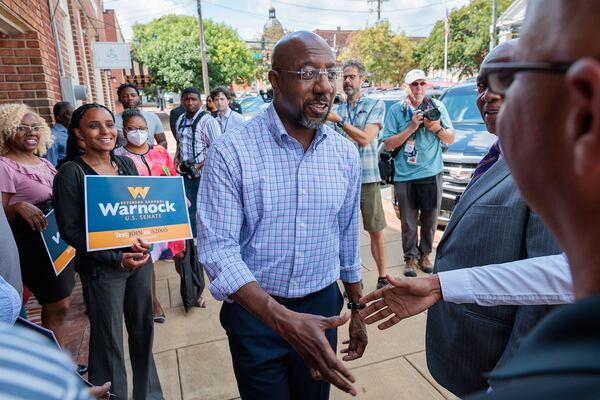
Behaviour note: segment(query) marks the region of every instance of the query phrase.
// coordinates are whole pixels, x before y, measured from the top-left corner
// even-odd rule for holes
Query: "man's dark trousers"
[[[312,379],[308,367],[303,360],[286,341],[237,303],[223,303],[220,315],[221,324],[227,332],[234,369],[240,394],[243,400],[262,400],[266,399],[279,400],[325,400],[329,398],[330,384]],[[320,315],[327,317],[339,315],[343,305],[343,299],[336,282],[327,287],[301,299],[282,302],[288,309],[296,312]],[[327,338],[334,351],[336,351],[337,337],[337,329],[329,329],[326,333]]]
[[[197,236],[197,225],[196,221],[197,203],[197,196],[199,188],[199,184],[200,178],[191,178],[183,177],[184,181],[185,194],[191,204],[188,210],[192,233],[193,237],[196,238]]]

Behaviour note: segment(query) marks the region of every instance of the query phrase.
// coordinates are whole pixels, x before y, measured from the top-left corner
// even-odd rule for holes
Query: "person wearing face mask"
[[[153,268],[149,253],[150,245],[140,239],[130,247],[88,252],[86,240],[84,202],[84,179],[86,175],[124,176],[138,176],[138,171],[131,159],[113,154],[117,137],[117,130],[113,113],[104,106],[91,102],[74,111],[69,128],[69,136],[77,138],[68,142],[67,156],[69,160],[62,165],[54,180],[53,193],[57,224],[62,238],[76,249],[75,267],[87,284],[90,327],[89,354],[89,381],[99,386],[108,381],[112,383],[111,391],[120,399],[128,398],[127,380],[123,344],[123,319],[127,329],[132,373],[133,399],[162,399],[163,395],[152,352],[153,333],[151,277]]]
[[[136,109],[127,109],[122,114],[124,135],[127,142],[124,146],[115,149],[114,154],[130,158],[135,163],[139,176],[177,176],[177,171],[166,149],[159,145],[151,145],[147,143],[148,132],[147,123],[142,113]],[[170,242],[155,243],[151,253],[153,262],[163,259],[174,259],[178,263],[183,255],[184,247],[184,241],[174,241]],[[155,284],[155,274],[153,270],[152,277],[153,309],[154,322],[164,323],[166,318],[156,293]]]

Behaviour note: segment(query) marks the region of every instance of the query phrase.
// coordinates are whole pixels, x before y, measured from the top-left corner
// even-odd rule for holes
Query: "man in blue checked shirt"
[[[377,290],[387,285],[386,274],[386,257],[385,242],[383,231],[387,227],[381,198],[380,183],[381,179],[378,166],[378,143],[377,136],[383,124],[385,112],[385,103],[381,100],[365,98],[361,94],[361,85],[365,82],[366,70],[361,61],[349,60],[343,64],[343,89],[347,96],[346,101],[339,104],[335,112],[331,110],[327,119],[335,124],[335,130],[353,141],[358,147],[362,165],[362,179],[360,207],[365,230],[369,232],[371,244],[371,252],[376,263],[379,275],[377,283]]]
[[[208,151],[198,198],[198,253],[211,281],[210,289],[215,299],[224,300],[220,315],[221,323],[227,333],[239,390],[243,399],[328,399],[331,384],[355,396],[354,378],[348,369],[335,355],[338,327],[350,320],[348,341],[343,360],[348,361],[361,357],[368,342],[365,326],[358,316],[361,274],[358,234],[358,220],[361,179],[360,159],[356,146],[324,124],[333,102],[337,72],[332,52],[324,40],[311,32],[295,32],[284,37],[274,48],[269,78],[274,94],[273,104],[263,113],[239,129],[218,138]],[[339,315],[344,302],[337,284],[338,279],[342,280],[350,301],[351,314]]]

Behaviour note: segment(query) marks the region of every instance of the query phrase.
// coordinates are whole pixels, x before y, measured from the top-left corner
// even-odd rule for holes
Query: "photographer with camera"
[[[408,72],[405,79],[406,99],[391,106],[386,115],[384,126],[380,140],[384,141],[386,151],[391,152],[400,147],[400,151],[395,158],[394,190],[400,211],[402,238],[405,265],[404,276],[416,277],[416,267],[427,273],[433,273],[432,263],[429,258],[432,248],[442,197],[442,178],[443,174],[442,143],[451,144],[454,140],[453,127],[447,111],[442,103],[425,95],[426,87],[426,76],[423,71],[414,69]],[[421,225],[420,241],[417,234],[418,221]]]
[[[196,201],[200,177],[200,171],[204,163],[204,158],[209,147],[216,138],[221,135],[221,130],[218,122],[208,113],[202,109],[201,95],[198,89],[191,87],[182,90],[181,101],[186,112],[180,116],[176,123],[177,130],[176,137],[178,144],[174,160],[178,173],[184,177],[184,184],[187,198],[191,201],[191,205],[188,209],[193,236],[196,237]]]

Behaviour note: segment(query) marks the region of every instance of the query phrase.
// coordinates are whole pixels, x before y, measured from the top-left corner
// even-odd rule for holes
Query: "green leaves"
[[[491,17],[491,0],[473,0],[469,5],[453,10],[450,14],[450,30],[448,46],[448,70],[457,70],[460,76],[471,76],[477,72],[482,61],[489,50]],[[414,57],[420,68],[426,71],[430,68],[443,69],[444,59],[444,20],[437,22],[429,36],[414,49]],[[511,4],[513,0],[498,0],[498,17]]]
[[[160,86],[165,90],[179,91],[188,86],[202,87],[200,48],[197,18],[190,16],[168,15],[144,24],[134,24],[133,29],[133,46],[135,59],[147,67],[154,77],[153,86]],[[244,42],[238,38],[236,31],[226,25],[205,19],[204,24],[209,80],[210,86],[224,85],[228,86],[233,82],[239,83],[250,81],[254,74],[254,61]]]
[[[370,81],[377,84],[384,83],[396,84],[399,85],[402,81],[404,76],[414,65],[412,57],[412,49],[413,45],[405,34],[397,34],[391,31],[389,21],[383,21],[366,29],[355,32],[350,40],[348,48],[346,52],[341,54],[339,58],[342,62],[350,58],[355,58],[363,62],[368,72]]]

